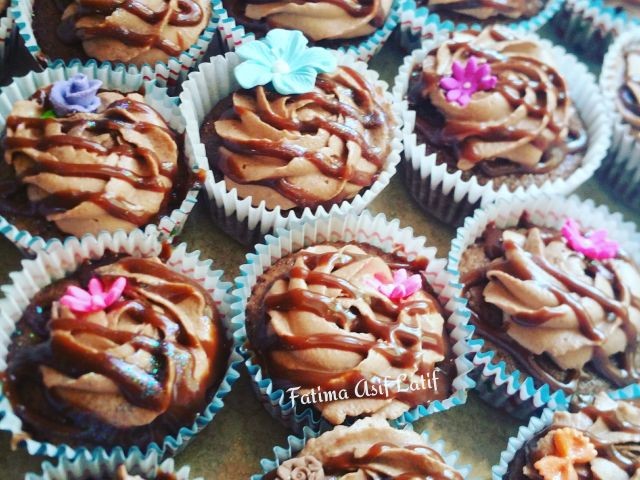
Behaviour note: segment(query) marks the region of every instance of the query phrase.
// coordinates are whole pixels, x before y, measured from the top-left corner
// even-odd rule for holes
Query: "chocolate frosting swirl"
[[[214,163],[211,167],[223,173],[228,189],[236,188],[241,199],[251,195],[254,207],[264,201],[270,210],[278,206],[284,209],[330,205],[355,197],[362,189],[374,183],[391,150],[393,120],[389,105],[384,102],[382,92],[369,84],[360,74],[348,67],[343,66],[334,74],[319,74],[314,91],[304,94],[284,96],[260,87],[250,90],[240,90],[217,106],[202,127],[203,138],[213,134],[214,140],[206,145],[208,157]]]
[[[447,464],[439,453],[427,445],[421,435],[413,431],[393,429],[387,422],[378,418],[367,418],[358,421],[351,426],[339,426],[315,439],[310,439],[297,458],[313,457],[321,464],[325,474],[325,478],[371,480],[384,478],[405,479],[462,480],[462,474]],[[276,471],[265,475],[265,480],[277,479],[286,480],[298,477],[285,477],[274,475]]]
[[[520,39],[506,28],[490,27],[479,32],[469,31],[456,33],[452,38],[428,53],[422,65],[422,81],[410,95],[411,102],[428,102],[434,110],[434,115],[442,118],[442,127],[430,134],[430,142],[437,147],[453,149],[458,160],[457,167],[462,170],[469,170],[479,165],[490,177],[512,173],[543,173],[555,168],[567,155],[582,148],[586,139],[570,141],[569,135],[570,120],[574,112],[565,81],[556,69],[552,58],[542,45],[531,39]],[[491,91],[479,91],[473,94],[466,108],[446,100],[446,91],[440,87],[440,79],[451,74],[453,63],[457,61],[465,65],[471,56],[477,57],[479,64],[488,63],[497,79],[497,85]]]
[[[539,0],[428,0],[427,3],[430,11],[437,12],[453,12],[469,16],[483,20],[493,17],[499,16],[514,19],[531,17],[540,11],[544,3]]]
[[[449,347],[442,316],[436,299],[426,291],[426,286],[396,304],[369,283],[376,274],[391,280],[391,269],[408,268],[413,274],[421,270],[404,262],[401,257],[385,259],[383,253],[370,246],[329,244],[310,247],[282,260],[284,271],[272,284],[263,286],[265,299],[259,301],[260,312],[256,311],[256,303],[251,302],[247,309],[249,344],[277,386],[300,387],[299,396],[318,389],[325,392],[345,390],[348,398],[330,400],[313,404],[326,419],[335,424],[343,423],[347,417],[373,414],[388,418],[396,418],[411,407],[449,396],[450,379],[444,374],[436,375],[437,385],[409,392],[409,382],[420,382],[420,376],[428,377],[448,356]],[[386,376],[389,383],[388,391],[381,390],[375,395],[362,395],[365,381],[380,388]],[[260,300],[262,293],[254,291]]]
[[[571,392],[575,391],[582,370],[587,367],[612,384],[619,387],[638,381],[640,374],[637,369],[636,356],[640,323],[640,270],[631,260],[622,255],[610,260],[591,260],[571,249],[559,232],[533,227],[498,230],[491,224],[480,242],[466,251],[463,256],[462,279],[467,297],[474,290],[481,291],[485,303],[497,307],[502,316],[501,325],[490,325],[481,305],[474,304],[475,319],[479,333],[515,355],[522,364],[517,366],[553,386]],[[570,372],[570,380],[563,382],[551,375],[537,360],[542,355],[548,356],[559,368]],[[478,265],[477,258],[485,255],[489,258]]]
[[[10,347],[5,387],[15,412],[22,418],[24,430],[40,440],[77,445],[144,445],[152,441],[161,442],[166,435],[175,435],[180,427],[190,426],[208,400],[211,391],[224,367],[227,348],[219,316],[212,299],[201,286],[186,276],[172,271],[156,258],[125,257],[97,268],[86,266],[73,276],[54,283],[37,294],[18,324],[18,337]],[[91,313],[76,313],[60,303],[59,299],[70,284],[86,288],[86,278],[97,277],[107,290],[118,277],[126,277],[127,285],[120,299],[106,309]]]
[[[624,66],[623,75],[621,79],[621,83],[616,101],[616,107],[624,122],[630,125],[637,135],[640,134],[640,45],[632,44],[627,47],[624,52],[623,62]]]
[[[64,11],[58,33],[59,37],[66,43],[74,43],[80,41],[87,55],[100,61],[121,62],[141,66],[146,63],[152,65],[158,62],[167,62],[169,58],[178,56],[196,42],[201,33],[209,22],[211,15],[210,3],[205,0],[74,0]]]
[[[538,480],[542,478],[534,465],[540,460],[553,454],[553,437],[558,429],[570,429],[580,432],[586,436],[589,442],[597,451],[597,457],[589,462],[577,467],[578,480],[636,479],[640,471],[640,409],[637,401],[616,401],[611,399],[603,392],[597,395],[590,404],[572,413],[566,412],[556,412],[550,426],[546,428],[523,447],[510,467],[508,478]]]
[[[348,39],[369,35],[373,33],[383,25],[391,9],[392,0],[359,0],[355,1],[347,0],[313,0],[301,2],[290,0],[271,1],[267,0],[246,1],[244,13],[249,20],[266,22],[269,28],[283,28],[300,30],[309,38],[314,41]]]
[[[95,113],[78,113],[56,118],[44,115],[51,107],[47,89],[38,90],[31,99],[16,102],[7,120],[7,128],[4,143],[4,161],[14,169],[16,178],[8,185],[0,185],[0,199],[7,199],[3,209],[10,209],[8,198],[13,194],[17,184],[25,187],[32,211],[25,214],[41,216],[54,223],[60,231],[77,236],[121,229],[128,231],[150,223],[168,203],[179,172],[179,151],[176,137],[159,113],[145,103],[144,97],[136,93],[123,94],[111,91],[103,91],[98,94],[100,105]]]

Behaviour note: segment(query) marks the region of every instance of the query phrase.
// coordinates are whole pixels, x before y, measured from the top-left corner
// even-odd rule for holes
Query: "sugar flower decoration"
[[[478,61],[475,56],[471,56],[464,67],[461,62],[455,61],[452,66],[452,76],[443,77],[440,81],[440,87],[446,91],[446,97],[448,102],[452,103],[457,102],[459,106],[466,107],[469,103],[473,94],[481,90],[485,91],[493,89],[497,83],[497,77],[491,74],[491,66],[487,63],[478,66]]]
[[[388,281],[383,274],[377,273],[374,277],[370,279],[370,285],[378,291],[393,301],[397,302],[406,298],[412,295],[422,288],[422,279],[419,274],[409,275],[406,269],[399,269],[393,272],[392,281]]]
[[[561,428],[552,432],[553,437],[552,442],[553,454],[545,456],[534,464],[535,468],[544,480],[578,480],[578,475],[574,465],[584,464],[588,463],[597,457],[597,452],[594,446],[587,437],[580,431],[570,428]]]
[[[63,80],[55,82],[52,87],[50,92],[49,99],[53,107],[54,112],[59,116],[63,116],[75,113],[88,113],[95,112],[101,104],[100,99],[96,94],[102,85],[102,81],[95,79],[89,79],[85,74],[76,74],[68,80]]]
[[[337,68],[337,61],[333,54],[329,51],[319,47],[307,47],[308,41],[300,31],[294,30],[275,29],[268,32],[264,39],[247,43],[237,48],[236,52],[244,61],[236,67],[234,71],[236,79],[243,88],[247,89],[271,83],[277,92],[284,95],[307,93],[313,90],[318,73],[334,72]]]
[[[92,313],[106,309],[120,299],[128,282],[125,277],[118,277],[107,291],[104,290],[104,286],[98,278],[92,278],[89,282],[87,291],[81,288],[74,286],[69,286],[64,296],[60,298],[60,303],[75,312],[84,313]]]
[[[615,241],[609,238],[606,230],[602,229],[596,230],[582,234],[580,229],[580,225],[573,219],[567,219],[562,229],[562,234],[570,247],[574,250],[584,254],[587,257],[596,260],[604,260],[613,258],[617,256],[619,248],[619,244]]]

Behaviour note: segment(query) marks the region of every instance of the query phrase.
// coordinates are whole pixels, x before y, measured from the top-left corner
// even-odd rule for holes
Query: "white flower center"
[[[467,81],[463,83],[463,88],[466,89],[470,89],[472,85],[470,81]]]
[[[290,73],[291,69],[287,62],[281,59],[279,59],[274,62],[272,69],[273,73],[285,74]]]

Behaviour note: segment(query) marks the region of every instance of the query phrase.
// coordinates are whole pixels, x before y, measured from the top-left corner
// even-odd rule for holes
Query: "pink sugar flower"
[[[60,303],[75,312],[86,313],[90,313],[104,310],[119,300],[127,285],[127,281],[125,277],[119,277],[113,283],[110,289],[105,292],[101,281],[97,278],[92,278],[89,282],[87,291],[81,288],[74,286],[69,286],[64,296],[61,297]]]
[[[602,229],[592,231],[582,234],[580,229],[580,225],[573,219],[567,219],[562,228],[562,234],[570,247],[574,250],[584,254],[586,257],[597,260],[604,260],[613,258],[617,256],[619,248],[619,244],[615,241],[608,238],[608,234],[606,230]]]
[[[443,77],[440,81],[440,87],[446,91],[446,97],[448,102],[452,103],[456,102],[462,107],[466,107],[469,103],[473,94],[478,91],[483,90],[485,91],[493,89],[497,83],[497,77],[491,74],[491,66],[487,63],[478,66],[478,60],[475,56],[471,56],[464,67],[461,62],[455,61],[452,66],[452,76]]]
[[[393,301],[397,302],[410,296],[422,288],[422,279],[420,275],[416,274],[409,276],[406,269],[400,269],[393,272],[393,279],[389,284],[384,275],[377,273],[370,281],[371,286],[384,295]]]

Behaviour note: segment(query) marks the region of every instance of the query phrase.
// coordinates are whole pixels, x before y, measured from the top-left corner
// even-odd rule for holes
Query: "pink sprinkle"
[[[493,89],[497,83],[497,77],[492,74],[491,66],[487,63],[478,66],[478,60],[475,56],[471,56],[464,67],[461,62],[455,61],[452,66],[452,75],[440,79],[440,87],[446,91],[446,97],[448,102],[452,103],[456,102],[462,107],[466,107],[469,103],[473,94],[478,91],[487,91]]]
[[[75,286],[69,286],[64,296],[61,297],[60,303],[75,312],[84,313],[90,313],[104,310],[120,299],[127,285],[127,281],[125,277],[119,277],[113,283],[110,289],[105,292],[101,281],[97,278],[92,278],[89,282],[87,291]]]
[[[617,256],[619,249],[619,244],[615,241],[608,238],[607,230],[601,229],[589,232],[583,235],[580,230],[580,226],[574,219],[567,219],[562,228],[562,236],[566,239],[567,243],[572,249],[585,255],[586,257],[597,260],[604,260],[614,258]]]
[[[409,276],[406,269],[400,269],[393,272],[393,279],[390,283],[386,280],[385,276],[379,273],[374,276],[370,281],[371,286],[393,301],[397,302],[410,296],[422,288],[422,279],[420,275],[416,274]]]

